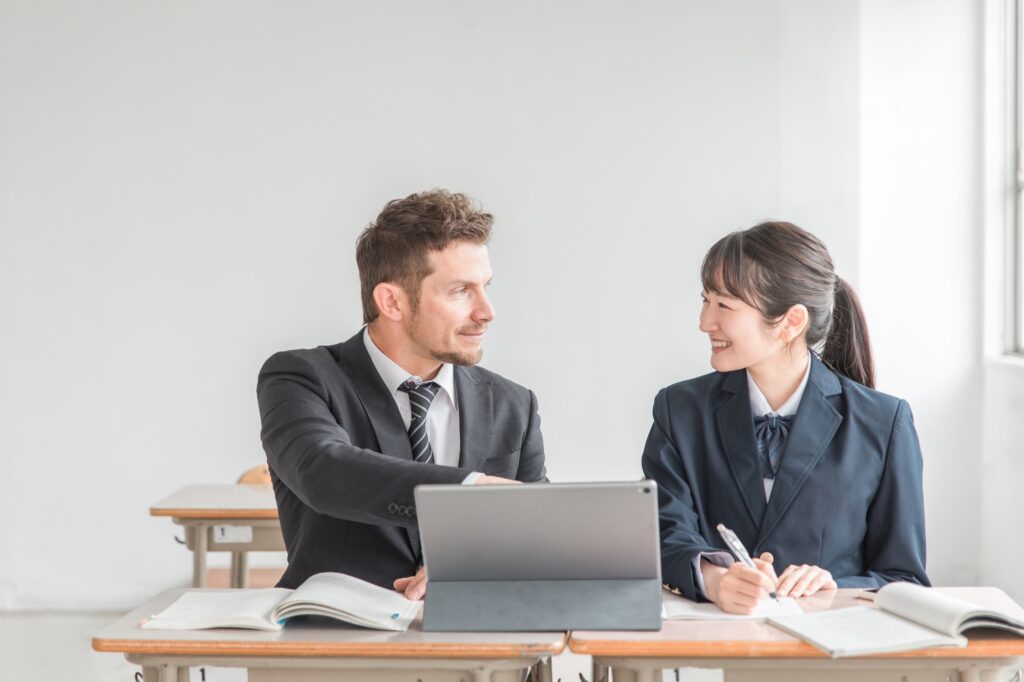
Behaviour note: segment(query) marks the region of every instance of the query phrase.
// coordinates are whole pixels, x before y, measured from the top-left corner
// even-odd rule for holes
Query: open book
[[[405,632],[420,609],[422,602],[408,600],[401,594],[341,573],[322,573],[309,577],[298,589],[275,588],[220,591],[203,590],[186,592],[167,608],[142,622],[143,629],[175,629],[244,628],[279,631],[289,617],[313,615],[329,617],[364,627]]]
[[[897,582],[881,587],[874,599],[875,607],[856,607],[769,618],[771,624],[816,646],[834,657],[854,656],[905,651],[934,646],[964,647],[968,644],[963,632],[973,628],[1000,628],[1024,637],[1024,621],[1018,616],[983,608],[971,603],[916,584]]]

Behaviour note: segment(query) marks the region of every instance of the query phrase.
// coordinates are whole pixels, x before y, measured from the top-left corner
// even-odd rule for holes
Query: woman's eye
[[[719,307],[722,309],[729,310],[731,310],[731,308],[723,303],[719,303]]]

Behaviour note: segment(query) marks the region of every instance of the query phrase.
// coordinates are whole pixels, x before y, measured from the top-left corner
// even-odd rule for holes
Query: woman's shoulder
[[[674,411],[681,408],[690,407],[695,407],[706,404],[716,395],[723,384],[733,373],[712,372],[707,374],[671,384],[660,390],[655,399],[656,409],[660,402],[667,408]]]
[[[848,410],[859,414],[865,417],[874,417],[891,423],[902,405],[904,410],[909,411],[909,406],[904,399],[882,391],[865,386],[843,375],[835,373],[840,385],[843,397]]]

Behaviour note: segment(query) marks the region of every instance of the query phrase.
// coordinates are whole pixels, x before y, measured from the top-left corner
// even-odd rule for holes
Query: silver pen
[[[716,528],[727,547],[737,560],[751,568],[758,570],[745,547],[733,531],[728,528],[723,524],[719,523]],[[779,602],[777,591],[773,590],[768,594],[774,601]]]

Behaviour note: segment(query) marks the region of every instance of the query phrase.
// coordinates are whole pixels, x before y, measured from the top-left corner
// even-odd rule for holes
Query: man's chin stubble
[[[483,354],[482,349],[473,355],[458,353],[451,353],[431,351],[432,356],[437,360],[449,364],[465,366],[472,366],[477,364],[481,361]]]

